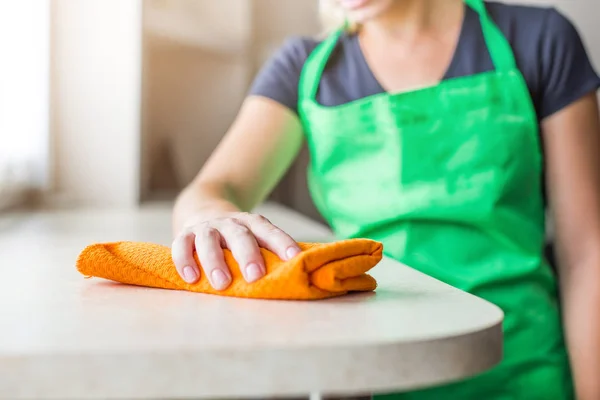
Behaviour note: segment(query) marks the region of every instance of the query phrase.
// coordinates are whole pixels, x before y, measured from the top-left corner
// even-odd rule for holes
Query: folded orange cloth
[[[194,284],[188,284],[179,276],[173,263],[170,248],[157,244],[137,242],[119,242],[94,244],[85,248],[78,257],[76,265],[79,272],[85,276],[102,278],[133,285],[222,295],[236,297],[270,299],[304,300],[321,299],[343,295],[355,291],[374,291],[377,285],[376,279],[366,273],[382,259],[383,244],[367,239],[352,239],[328,243],[299,243],[302,250],[300,254],[288,261],[283,261],[273,253],[264,249],[260,249],[265,260],[267,272],[265,276],[256,282],[248,283],[244,280],[237,263],[228,249],[224,250],[225,260],[229,267],[233,278],[230,286],[222,291],[213,290],[203,272],[199,281]],[[199,258],[194,254],[197,263]]]

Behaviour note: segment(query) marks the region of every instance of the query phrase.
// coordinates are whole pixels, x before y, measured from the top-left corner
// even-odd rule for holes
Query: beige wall
[[[285,39],[293,35],[313,35],[319,32],[320,28],[318,23],[317,6],[318,0],[304,0],[300,1],[280,0],[253,0],[253,28],[254,34],[253,38],[255,49],[254,57],[256,68],[259,68],[273,52],[277,50]]]
[[[144,154],[148,155],[143,164],[148,173],[144,178],[144,193],[149,195],[152,190],[168,189],[186,184],[198,171],[232,123],[257,69],[282,43],[290,34],[309,34],[317,31],[316,14],[316,1],[254,0],[207,1],[187,0],[170,1],[150,0],[145,2],[144,111]],[[169,28],[169,21],[183,27],[176,30]]]
[[[141,33],[141,0],[53,0],[52,5],[52,81],[51,85],[53,158],[53,184],[57,199],[61,202],[102,206],[135,206],[139,198],[140,109]]]
[[[143,124],[144,150],[143,169],[145,173],[142,185],[144,196],[148,197],[150,190],[170,189],[175,190],[190,180],[210,154],[233,119],[243,97],[251,72],[251,14],[248,0],[206,1],[179,0],[167,2],[159,0],[147,0],[144,4],[144,25]]]
[[[108,206],[136,206],[141,198],[146,198],[152,186],[173,189],[185,184],[195,175],[232,122],[257,68],[281,43],[289,34],[311,33],[316,28],[316,1],[246,0],[52,0],[52,123],[52,185],[54,202]]]

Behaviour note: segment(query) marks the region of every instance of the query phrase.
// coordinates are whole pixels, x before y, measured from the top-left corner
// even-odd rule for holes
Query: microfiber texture
[[[234,297],[266,299],[295,300],[316,300],[344,295],[350,292],[374,291],[378,284],[373,277],[366,273],[382,260],[383,244],[367,239],[350,239],[328,243],[299,243],[302,252],[291,260],[283,261],[275,254],[265,249],[260,249],[267,269],[266,275],[259,280],[248,284],[242,276],[239,266],[228,249],[223,250],[226,262],[232,274],[232,282],[228,288],[222,291],[213,289],[202,271],[199,281],[193,284],[187,284],[178,274],[172,259],[170,248],[162,245],[142,242],[119,242],[92,244],[81,252],[76,263],[77,270],[86,277],[97,277],[132,285],[175,290],[180,290]],[[193,254],[199,266],[198,254]]]

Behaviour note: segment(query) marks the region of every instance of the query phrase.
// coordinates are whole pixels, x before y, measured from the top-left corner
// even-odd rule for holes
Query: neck
[[[413,37],[428,31],[444,31],[450,26],[454,26],[458,17],[461,21],[464,11],[463,0],[397,0],[387,11],[376,17],[371,19],[364,23],[361,29],[365,34],[385,40],[388,39]]]

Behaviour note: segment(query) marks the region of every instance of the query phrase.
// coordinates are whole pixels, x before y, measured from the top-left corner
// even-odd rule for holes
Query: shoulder
[[[282,45],[269,55],[256,76],[253,81],[249,91],[249,95],[260,96],[269,98],[285,106],[294,112],[297,112],[298,90],[298,86],[303,67],[310,54],[317,47],[320,42],[318,39],[304,36],[293,36],[285,40]]]
[[[512,43],[517,46],[521,43],[527,43],[530,50],[532,44],[542,45],[547,44],[563,45],[578,44],[581,40],[578,32],[572,21],[564,13],[552,6],[509,4],[493,1],[495,2],[486,2],[488,11],[491,17]]]
[[[305,65],[310,56],[325,39],[302,36],[295,36],[287,38],[280,47],[271,54],[255,78],[249,94],[266,97],[276,101],[297,113],[300,79]],[[358,76],[362,78],[364,75],[355,62],[351,62],[357,55],[356,37],[352,35],[343,35],[337,43],[329,58],[320,83],[319,100],[326,104],[335,105],[340,104],[345,97],[354,98],[358,94],[345,93],[344,90],[358,90],[369,80],[361,79],[354,79]],[[349,89],[348,81],[354,82]],[[361,84],[353,84],[357,80]]]
[[[564,15],[552,6],[517,4],[510,4],[498,1],[486,1],[486,7],[491,17],[500,25],[511,25],[516,28],[517,25],[526,25],[533,24],[532,27],[539,29],[542,27],[547,26],[547,22],[557,17],[566,21]]]
[[[312,37],[304,36],[293,36],[287,38],[283,43],[271,56],[268,62],[272,63],[276,63],[282,66],[296,70],[301,70],[309,56],[317,47],[321,42],[320,40]]]
[[[271,53],[263,66],[263,70],[268,70],[279,69],[288,71],[292,71],[299,76],[302,69],[310,56],[313,52],[327,37],[320,38],[307,36],[291,36],[284,41],[281,46]],[[334,49],[329,59],[327,67],[328,69],[337,64],[347,61],[347,58],[354,56],[356,37],[353,35],[342,35],[340,39],[336,44]]]
[[[499,2],[486,2],[489,14],[510,42],[514,52],[516,61],[529,86],[540,120],[558,111],[589,92],[597,89],[600,84],[600,80],[593,66],[584,43],[576,26],[566,15],[554,7],[507,4]]]

